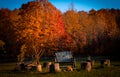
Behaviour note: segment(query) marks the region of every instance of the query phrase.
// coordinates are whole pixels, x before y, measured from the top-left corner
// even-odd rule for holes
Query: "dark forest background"
[[[49,56],[53,55],[54,52],[59,51],[72,51],[76,56],[83,55],[99,55],[104,56],[102,55],[113,56],[120,56],[119,52],[120,50],[120,10],[112,8],[113,9],[104,9],[96,10],[92,9],[88,12],[82,11],[77,11],[72,8],[63,13],[59,10],[47,0],[39,0],[41,1],[31,2],[26,3],[28,4],[23,4],[21,8],[19,9],[11,10],[4,8],[0,9],[0,56],[1,58],[6,57],[8,58],[13,57],[27,57],[31,56],[36,55],[35,59],[41,56]]]

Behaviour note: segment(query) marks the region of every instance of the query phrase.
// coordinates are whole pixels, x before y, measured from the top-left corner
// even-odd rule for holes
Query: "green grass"
[[[95,66],[93,68],[90,72],[85,71],[85,70],[80,69],[80,65],[78,61],[77,64],[77,69],[79,69],[72,72],[67,72],[53,73],[49,73],[44,71],[41,73],[40,73],[37,71],[20,71],[22,72],[18,71],[20,72],[16,71],[13,71],[14,67],[15,67],[15,63],[10,63],[0,64],[0,77],[120,77],[120,63],[119,61],[117,62],[111,62],[111,66],[109,67],[100,68],[100,66],[99,68],[100,64],[99,62],[95,62]]]

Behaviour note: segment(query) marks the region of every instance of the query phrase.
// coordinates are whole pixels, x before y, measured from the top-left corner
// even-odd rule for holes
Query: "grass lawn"
[[[112,66],[108,67],[100,68],[100,66],[99,68],[100,64],[99,62],[95,62],[95,65],[90,72],[88,72],[84,70],[80,69],[80,65],[78,61],[77,64],[77,69],[79,69],[72,72],[67,72],[53,73],[49,73],[44,71],[41,73],[40,73],[36,71],[27,71],[21,72],[13,71],[14,67],[15,67],[15,63],[8,63],[0,64],[0,77],[120,77],[120,61],[115,62],[115,61],[113,62],[112,60],[111,65]]]

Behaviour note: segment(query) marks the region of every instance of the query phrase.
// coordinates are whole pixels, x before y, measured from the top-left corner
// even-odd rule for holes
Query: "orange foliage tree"
[[[6,53],[6,54],[13,57],[16,53],[17,55],[16,49],[15,36],[15,32],[13,22],[14,21],[18,18],[17,15],[18,14],[14,11],[8,10],[10,9],[6,9],[2,8],[4,9],[0,9],[0,39],[5,42],[6,47],[5,45]]]
[[[32,56],[34,56],[34,62],[37,64],[39,61],[39,59],[42,54],[45,50],[47,50],[51,49],[52,46],[56,46],[55,43],[59,41],[59,38],[65,35],[63,22],[62,21],[62,16],[59,10],[56,9],[51,3],[46,0],[39,0],[41,1],[31,2],[27,3],[29,4],[24,4],[20,10],[20,14],[19,12],[20,17],[18,24],[15,29],[16,29],[16,33],[17,37],[16,39],[21,43],[22,47],[21,52],[26,53],[30,55],[32,52]]]
[[[83,32],[83,27],[80,25],[79,20],[79,15],[74,9],[70,9],[72,10],[69,10],[63,14],[63,17],[66,31],[70,36],[73,42],[72,43],[70,46],[72,46],[73,51],[81,51],[84,45],[85,47],[86,43],[86,36]]]

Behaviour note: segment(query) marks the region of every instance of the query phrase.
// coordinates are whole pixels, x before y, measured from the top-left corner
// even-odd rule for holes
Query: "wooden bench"
[[[61,69],[62,68],[67,68],[71,66],[74,70],[76,67],[76,62],[74,58],[73,57],[72,52],[68,51],[65,51],[61,52],[56,52],[55,55],[55,62],[58,63],[59,63]]]

